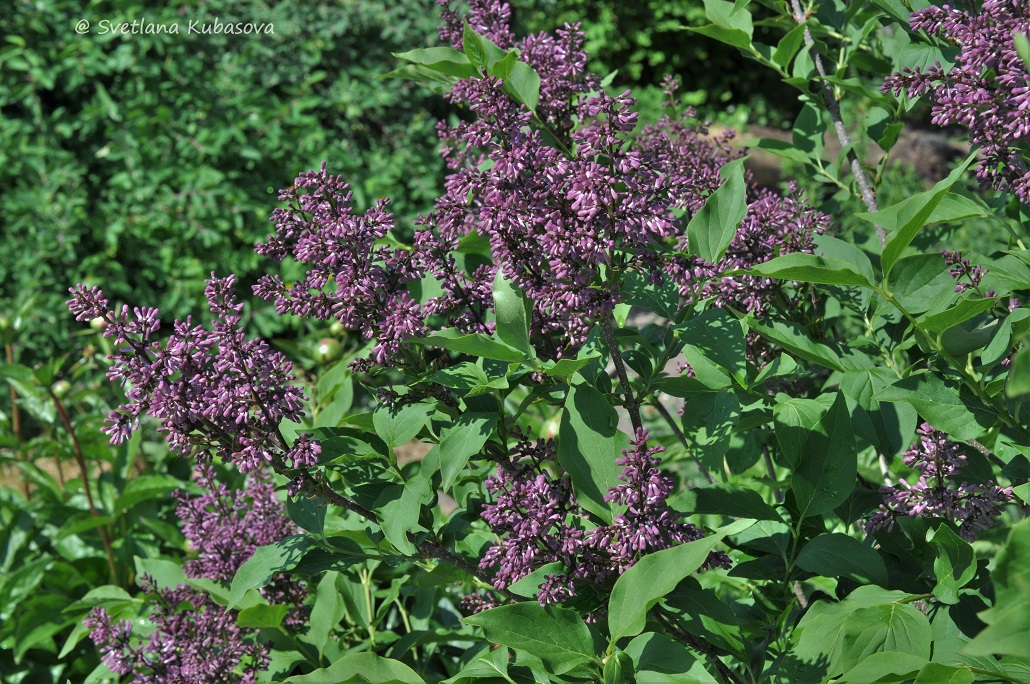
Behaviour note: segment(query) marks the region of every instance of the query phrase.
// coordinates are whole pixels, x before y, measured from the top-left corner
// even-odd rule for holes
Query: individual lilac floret
[[[103,334],[116,340],[108,377],[124,385],[128,402],[112,413],[104,430],[116,445],[125,442],[139,425],[139,418],[146,413],[159,420],[171,449],[182,455],[196,454],[202,461],[214,454],[248,472],[268,464],[278,469],[305,469],[317,461],[318,445],[305,437],[295,445],[285,443],[277,429],[282,420],[300,421],[304,394],[295,383],[291,364],[281,352],[275,351],[262,339],[247,339],[241,325],[242,306],[234,294],[235,276],[220,279],[212,276],[205,291],[214,319],[210,331],[190,320],[173,322],[172,332],[163,346],[153,338],[161,324],[155,309],[134,309],[131,317],[126,306],[118,313],[108,310],[108,302],[97,287],[75,286],[68,304],[78,321],[102,317],[109,323]]]
[[[149,619],[155,630],[142,640],[133,637],[131,623],[127,620],[114,622],[103,608],[95,607],[83,623],[91,630],[91,638],[99,648],[103,662],[113,672],[119,675],[132,675],[135,684],[255,684],[258,675],[268,664],[268,648],[256,642],[257,630],[237,627],[235,611],[227,611],[201,592],[184,585],[171,589],[156,590],[145,575],[139,579],[141,587],[152,596],[153,606]]]
[[[926,95],[933,104],[933,122],[939,126],[959,125],[968,129],[971,141],[982,149],[985,158],[977,166],[977,175],[983,185],[1013,190],[1023,203],[1030,203],[1030,171],[1027,166],[1026,142],[1030,134],[1030,73],[1014,47],[1014,34],[1027,32],[1030,25],[1030,4],[1022,0],[986,0],[968,9],[960,9],[949,5],[933,6],[913,12],[910,21],[912,31],[925,31],[961,48],[954,67],[946,72],[939,62],[924,69],[904,69],[887,78],[881,89],[898,93],[905,87],[911,96]]]
[[[975,540],[979,532],[990,527],[1003,508],[1014,497],[1011,488],[998,486],[994,481],[984,484],[961,481],[957,474],[966,464],[966,458],[960,445],[949,441],[945,434],[925,423],[917,430],[920,437],[912,449],[902,454],[905,464],[919,471],[919,480],[912,485],[901,478],[897,486],[883,486],[880,491],[886,496],[884,502],[866,524],[866,531],[872,532],[882,529],[892,530],[896,519],[903,516],[933,517],[950,520],[958,526],[959,534],[968,541]]]

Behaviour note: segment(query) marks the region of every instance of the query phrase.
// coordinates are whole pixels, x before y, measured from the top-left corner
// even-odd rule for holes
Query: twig
[[[684,447],[699,469],[709,482],[710,484],[714,484],[718,481],[712,474],[703,464],[690,447],[684,435],[677,425],[675,420],[665,407],[657,397],[652,403],[668,424],[677,438]]]
[[[976,440],[968,440],[968,443],[977,451],[989,459],[993,463],[998,466],[1004,468],[1007,464],[985,446]]]
[[[814,50],[815,42],[806,24],[805,15],[798,0],[790,0],[795,22],[805,27],[803,31],[804,42],[810,49],[812,58],[817,72],[821,78],[822,94],[833,123],[838,139],[843,147],[848,150],[846,156],[849,162],[863,201],[869,212],[878,212],[879,208],[874,193],[860,161],[852,148],[849,134],[843,122],[838,102],[827,79],[827,74],[820,55]],[[886,242],[886,231],[881,225],[875,225],[876,233],[882,248]]]
[[[607,316],[600,321],[601,334],[615,367],[622,391],[625,396],[624,405],[628,412],[635,431],[642,428],[639,410],[640,405],[632,389],[611,324],[611,319]]]
[[[725,684],[744,684],[743,680],[726,665],[719,658],[710,645],[703,640],[682,630],[656,606],[650,612],[651,616],[661,625],[664,630],[678,641],[698,651],[707,657],[716,668]]]
[[[95,505],[90,486],[84,454],[69,416],[63,404],[50,388],[48,391],[62,421],[71,438],[75,455],[79,466],[85,494],[92,517],[101,517]],[[98,530],[106,555],[112,582],[118,584],[117,567],[115,563],[111,541],[107,533],[106,525],[98,525]]]

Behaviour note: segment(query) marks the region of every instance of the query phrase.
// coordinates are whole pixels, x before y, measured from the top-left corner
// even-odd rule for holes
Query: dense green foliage
[[[103,281],[122,302],[143,296],[182,317],[193,307],[211,270],[234,271],[246,280],[259,274],[253,243],[268,232],[267,215],[276,189],[288,186],[298,172],[331,157],[355,180],[353,191],[362,206],[389,193],[399,216],[410,216],[425,209],[437,192],[440,168],[432,127],[447,108],[439,99],[407,82],[375,80],[396,51],[434,42],[436,16],[419,0],[298,5],[232,0],[203,3],[202,7],[136,0],[120,0],[85,10],[80,2],[12,3],[3,14],[0,81],[0,200],[4,208],[4,229],[0,241],[0,307],[10,312],[31,296],[35,299],[20,328],[18,351],[29,364],[72,349],[62,290],[71,280]],[[213,21],[270,23],[275,34],[229,35],[188,35],[188,20]],[[115,33],[110,26],[142,19],[152,26],[181,24],[180,34]],[[274,316],[258,315],[261,330],[268,335],[282,328]],[[88,32],[76,34],[76,21],[91,20]]]

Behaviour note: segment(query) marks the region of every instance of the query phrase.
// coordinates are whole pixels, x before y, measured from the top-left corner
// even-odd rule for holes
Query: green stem
[[[643,428],[639,412],[639,403],[631,386],[612,327],[610,317],[606,316],[600,322],[601,335],[612,359],[625,398],[624,405],[628,412],[635,431]]]

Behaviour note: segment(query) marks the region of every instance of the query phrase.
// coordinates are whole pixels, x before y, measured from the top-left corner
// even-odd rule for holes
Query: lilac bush
[[[178,496],[184,535],[195,552],[182,569],[229,592],[232,607],[253,588],[271,605],[290,605],[286,618],[258,633],[195,587],[157,591],[153,636],[141,640],[101,609],[87,623],[111,670],[141,677],[205,677],[193,654],[217,626],[235,641],[217,653],[221,676],[248,677],[278,655],[292,681],[344,681],[373,672],[390,681],[463,681],[500,674],[509,681],[646,681],[653,673],[717,677],[724,682],[833,680],[880,649],[881,610],[903,613],[917,637],[899,682],[929,665],[931,622],[913,604],[933,596],[954,606],[989,580],[950,566],[897,579],[900,516],[933,516],[972,541],[1013,508],[1024,429],[1019,391],[1003,387],[1026,327],[1020,314],[993,304],[1021,289],[1019,259],[974,266],[957,251],[943,250],[956,286],[927,304],[925,255],[911,254],[912,216],[929,217],[961,173],[874,220],[895,224],[880,255],[849,243],[793,182],[782,192],[754,185],[739,151],[675,104],[676,82],[666,83],[671,115],[640,128],[631,91],[606,87],[590,70],[579,25],[520,39],[513,33],[511,7],[495,0],[473,0],[465,17],[443,2],[442,47],[402,53],[408,74],[450,84],[446,96],[464,117],[437,127],[448,171],[443,193],[413,227],[398,226],[386,198],[364,210],[330,163],[299,175],[271,217],[275,229],[256,249],[294,277],[268,272],[252,289],[279,314],[347,330],[349,353],[307,390],[284,353],[246,335],[233,275],[208,281],[211,326],[175,321],[165,331],[155,309],[111,309],[100,289],[77,285],[68,304],[78,320],[104,319],[114,350],[109,377],[125,386],[127,400],[104,429],[121,444],[151,416],[177,454],[198,457],[202,497]],[[750,38],[747,8],[708,3],[716,35]],[[867,504],[856,485],[875,489],[895,458],[919,472],[918,483],[885,486],[883,502]],[[946,433],[976,449],[999,471],[989,484],[961,480],[964,452]],[[240,492],[214,481],[215,461],[249,475]],[[993,291],[980,291],[988,270],[1006,274]],[[857,519],[867,519],[864,544],[848,534]],[[275,484],[286,490],[292,522],[285,517]],[[828,632],[846,635],[839,647],[819,641]],[[919,443],[899,455],[921,422]],[[974,557],[959,545],[948,562]],[[658,322],[636,327],[634,312]],[[862,597],[871,582],[886,591]]]

